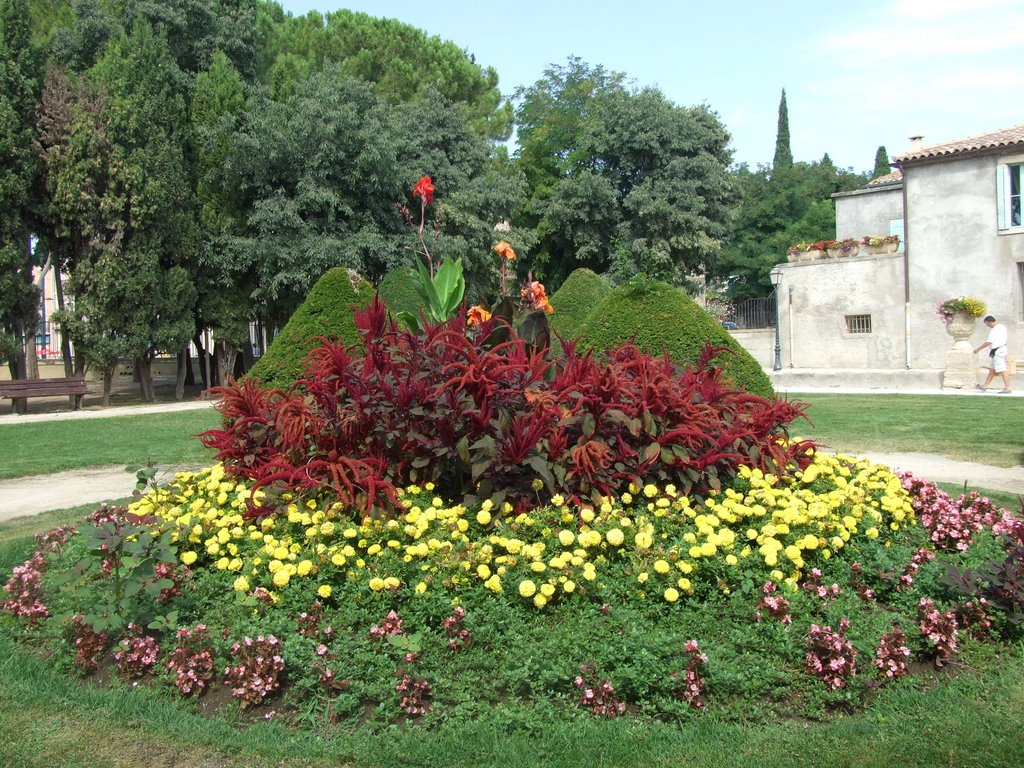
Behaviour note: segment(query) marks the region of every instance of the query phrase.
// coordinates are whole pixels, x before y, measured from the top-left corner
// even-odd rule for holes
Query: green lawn
[[[812,438],[836,451],[854,455],[866,451],[931,453],[956,459],[1006,467],[1024,466],[1024,399],[1012,398],[923,395],[855,395],[808,393],[790,393],[789,399],[810,404],[807,414],[810,423],[801,420],[794,425],[794,434]]]
[[[219,415],[212,408],[120,417],[48,421],[0,425],[0,479],[58,472],[64,470],[108,465],[143,466],[151,462],[163,466],[174,464],[209,464],[211,453],[197,440],[196,435],[219,424]]]

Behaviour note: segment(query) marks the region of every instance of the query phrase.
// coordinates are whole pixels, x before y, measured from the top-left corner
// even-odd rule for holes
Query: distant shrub
[[[768,398],[774,397],[774,390],[768,377],[751,355],[709,314],[681,291],[665,283],[641,278],[615,288],[595,307],[579,330],[581,337],[580,348],[605,352],[632,340],[642,351],[655,355],[667,352],[671,360],[678,365],[689,366],[697,363],[705,344],[726,348],[730,351],[722,354],[712,364],[720,367],[725,377],[732,380],[740,389]]]
[[[258,379],[268,386],[286,389],[299,378],[302,372],[302,361],[317,344],[316,338],[323,337],[345,344],[357,344],[361,340],[354,321],[353,306],[364,307],[372,300],[373,290],[369,283],[347,269],[339,267],[330,270],[317,281],[306,300],[296,311],[265,353],[248,373],[248,378]]]

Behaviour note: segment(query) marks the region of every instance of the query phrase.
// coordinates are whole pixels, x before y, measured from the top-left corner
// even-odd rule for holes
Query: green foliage
[[[739,388],[767,398],[775,397],[772,385],[761,367],[725,329],[683,292],[666,284],[641,277],[614,289],[594,309],[580,328],[581,349],[609,350],[632,339],[641,350],[657,355],[665,351],[675,364],[690,365],[696,363],[705,343],[726,347],[734,354],[724,353],[714,365],[720,365],[726,377],[733,380]]]
[[[358,344],[360,338],[354,322],[353,306],[362,307],[370,303],[373,295],[372,287],[359,276],[340,266],[328,271],[318,280],[307,298],[276,337],[270,347],[249,372],[248,376],[262,380],[267,386],[288,388],[302,373],[302,361],[314,346],[316,337],[322,336],[348,344]]]
[[[732,171],[738,194],[731,234],[720,262],[714,265],[711,274],[723,284],[727,296],[732,300],[769,296],[772,290],[768,276],[772,267],[786,259],[787,250],[793,243],[826,240],[835,236],[835,212],[831,194],[861,187],[867,181],[864,175],[838,169],[826,158],[818,163],[797,162],[784,169],[759,168],[755,173],[744,165]]]
[[[791,147],[789,121],[785,89],[783,88],[778,110],[778,118],[776,144],[773,162],[773,169],[777,171],[791,167],[793,163]]]
[[[551,296],[550,302],[556,311],[548,318],[552,329],[569,341],[578,336],[583,323],[593,310],[613,288],[608,280],[588,269],[580,268],[572,272],[558,290]]]
[[[570,57],[567,66],[547,69],[544,78],[518,94],[522,99],[517,111],[520,151],[519,164],[531,184],[531,197],[526,213],[536,225],[541,249],[528,265],[552,284],[558,284],[577,266],[604,273],[614,266],[622,273],[644,272],[676,284],[717,259],[725,232],[732,184],[724,169],[731,158],[728,133],[715,114],[705,106],[686,108],[675,106],[656,89],[629,90],[623,84],[624,76]]]
[[[455,259],[445,260],[435,274],[431,276],[426,265],[418,258],[413,279],[413,286],[420,299],[420,312],[399,311],[396,315],[400,321],[413,331],[423,330],[423,318],[430,324],[442,323],[452,318],[461,305],[465,292],[465,285],[461,260]]]
[[[874,167],[870,175],[872,179],[887,175],[892,172],[887,152],[885,146],[879,146],[876,152]]]
[[[342,9],[322,15],[313,11],[302,17],[284,19],[268,31],[263,66],[267,80],[275,81],[278,88],[285,87],[283,70],[287,69],[299,76],[307,76],[310,70],[339,68],[342,73],[367,83],[379,97],[392,104],[429,100],[431,89],[437,89],[444,100],[464,104],[474,131],[482,137],[504,141],[510,135],[512,113],[510,104],[502,98],[494,68],[483,69],[460,47],[395,19],[377,18],[364,13]]]
[[[396,267],[385,274],[378,287],[378,293],[390,312],[395,315],[401,312],[417,313],[421,305],[421,301],[414,285],[415,270],[409,267]]]

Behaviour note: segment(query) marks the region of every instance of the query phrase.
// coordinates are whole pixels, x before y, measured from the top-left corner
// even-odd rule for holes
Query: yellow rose
[[[569,547],[575,542],[575,536],[570,530],[563,530],[559,532],[558,537],[560,544],[564,547]]]
[[[668,562],[662,559],[660,559],[654,562],[654,569],[657,573],[662,574],[668,573],[670,570],[670,566]]]

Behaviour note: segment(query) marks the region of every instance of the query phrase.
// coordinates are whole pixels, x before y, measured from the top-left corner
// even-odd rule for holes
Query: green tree
[[[791,167],[793,163],[793,157],[791,149],[791,145],[788,112],[785,89],[783,88],[778,110],[777,134],[773,165],[773,169],[780,170]]]
[[[673,105],[657,89],[627,90],[621,76],[570,58],[567,67],[552,66],[538,83],[522,92],[518,113],[520,142],[519,164],[531,184],[531,198],[526,210],[527,221],[535,221],[541,247],[530,263],[556,286],[577,267],[625,275],[640,272],[678,284],[716,260],[725,234],[731,191],[727,172],[729,135],[708,107],[683,108]]]
[[[31,150],[35,103],[35,74],[32,69],[36,58],[31,46],[29,8],[27,0],[0,0],[0,356],[8,361],[12,376],[24,378],[27,374],[26,346],[35,333],[38,308],[38,291],[33,282],[33,268],[37,264],[30,243],[34,205],[32,191],[37,172],[37,164]]]
[[[51,165],[61,215],[88,239],[71,272],[71,289],[75,298],[74,311],[63,318],[68,331],[87,358],[105,372],[105,396],[109,396],[112,373],[119,359],[133,360],[145,401],[154,399],[149,365],[158,350],[180,350],[193,336],[196,293],[191,276],[195,269],[196,237],[188,170],[185,160],[186,127],[184,102],[177,88],[180,80],[165,40],[144,23],[137,23],[131,34],[112,41],[88,74],[88,89],[95,95],[91,110],[88,103],[79,105],[62,151],[54,153],[59,160]]]
[[[725,288],[726,295],[733,300],[767,296],[772,292],[768,275],[773,266],[786,260],[788,247],[800,241],[814,241],[835,237],[835,212],[831,194],[856,188],[866,183],[865,175],[837,169],[826,154],[819,163],[796,162],[791,167],[782,169],[762,167],[752,172],[745,164],[732,171],[738,192],[731,231],[724,249],[724,257],[709,276]]]
[[[510,103],[501,96],[496,70],[476,65],[472,57],[455,44],[393,19],[376,18],[367,14],[343,9],[325,15],[315,12],[296,18],[288,16],[271,26],[267,34],[262,73],[265,82],[275,81],[279,88],[282,83],[281,66],[296,72],[298,60],[307,60],[316,69],[340,68],[341,72],[368,83],[376,94],[391,104],[430,99],[435,91],[448,101],[465,104],[470,125],[479,135],[501,142],[510,136],[513,115]]]
[[[885,146],[879,146],[876,152],[874,166],[871,175],[872,179],[889,174],[892,170],[890,164],[887,152]]]

